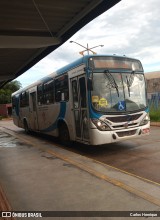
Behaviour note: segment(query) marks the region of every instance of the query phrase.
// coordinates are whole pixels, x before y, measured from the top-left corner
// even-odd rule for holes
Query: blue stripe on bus
[[[47,76],[39,80],[41,83],[45,83],[53,79],[53,77]]]
[[[89,117],[92,119],[98,119],[103,115],[93,110],[92,106],[91,95],[92,94],[88,93],[88,101],[89,113]]]
[[[90,118],[94,119],[98,119],[103,115],[97,112],[93,111],[91,104],[90,102],[89,104],[89,108]]]
[[[57,128],[57,124],[58,120],[62,119],[63,120],[65,116],[66,110],[66,102],[60,102],[60,111],[58,116],[55,122],[50,126],[49,127],[39,131],[44,132],[49,132],[55,130]]]
[[[148,108],[144,111],[147,113],[149,113],[149,108],[147,107]]]

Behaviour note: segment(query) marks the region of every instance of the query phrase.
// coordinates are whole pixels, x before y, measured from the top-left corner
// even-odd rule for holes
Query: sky
[[[74,43],[70,43],[71,40],[75,41],[85,46],[89,45],[90,48],[101,44],[105,47],[98,47],[93,50],[98,54],[109,54],[124,55],[141,60],[145,72],[160,71],[160,0],[147,0],[143,1],[137,0],[122,0],[113,7],[93,20],[81,29],[60,47],[47,56],[22,75],[15,80],[21,81],[22,87],[28,86],[28,85],[66,65],[81,57],[79,53],[83,48]]]

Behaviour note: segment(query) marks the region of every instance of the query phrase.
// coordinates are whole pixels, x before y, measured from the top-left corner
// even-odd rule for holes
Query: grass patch
[[[151,121],[156,122],[160,122],[160,110],[152,109],[151,108],[149,113]]]

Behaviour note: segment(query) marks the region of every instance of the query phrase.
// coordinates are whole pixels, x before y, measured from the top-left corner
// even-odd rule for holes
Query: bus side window
[[[15,109],[16,107],[16,97],[14,95],[12,98],[12,108]]]
[[[26,92],[22,92],[20,95],[20,107],[25,107],[29,106],[29,95],[28,91],[24,91]]]
[[[68,101],[69,99],[69,95],[68,80],[68,75],[64,75],[62,76],[61,76],[55,80],[55,101],[57,102],[64,101]]]
[[[78,98],[78,91],[77,84],[77,80],[73,80],[72,83],[73,97],[74,108],[78,108],[79,107]]]
[[[25,103],[26,104],[24,105],[29,106],[29,93],[30,92],[26,91],[26,95],[25,100],[26,98]]]
[[[42,105],[43,103],[43,85],[41,84],[37,86],[37,95],[38,105]]]
[[[21,93],[20,96],[20,107],[23,107],[23,93]]]
[[[43,91],[44,95],[43,93],[44,97],[44,104],[50,104],[54,103],[54,81],[52,80],[46,83],[44,83],[44,89]]]
[[[49,81],[43,84],[38,85],[37,88],[37,89],[38,105],[49,104],[53,104],[54,102],[54,81],[52,80]]]
[[[85,108],[87,106],[86,99],[86,93],[85,78],[83,77],[79,79],[80,91],[81,105],[82,108]]]

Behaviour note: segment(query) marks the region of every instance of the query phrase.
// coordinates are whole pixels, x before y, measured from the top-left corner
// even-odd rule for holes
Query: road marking
[[[143,177],[137,175],[132,173],[130,173],[126,171],[112,166],[108,164],[106,164],[102,162],[98,161],[94,159],[92,160],[100,164],[105,165],[111,168],[126,174],[137,178],[142,180],[146,182],[147,182],[160,186],[160,183],[153,181]]]
[[[99,164],[107,166],[113,169],[121,172],[131,176],[135,177],[144,181],[147,182],[154,184],[158,186],[160,186],[160,183],[156,182],[152,180],[150,180],[148,179],[137,175],[121,169],[119,168],[117,168],[113,166],[106,163],[104,163],[95,159],[94,159],[91,157],[87,157],[81,154],[79,154],[80,156],[85,157],[91,159],[97,163],[99,163]],[[54,143],[55,146],[60,147],[66,150],[66,148],[60,145]],[[74,153],[76,152],[72,151],[70,151]]]
[[[140,197],[150,202],[159,206],[160,206],[160,199],[158,199],[152,196],[134,188],[129,186],[124,183],[113,178],[109,177],[108,176],[94,170],[87,166],[83,164],[72,160],[58,153],[51,150],[47,150],[46,152],[59,158],[74,165],[79,168],[97,177],[106,181],[123,189]]]
[[[5,211],[10,211],[11,209],[11,207],[7,199],[3,189],[2,188],[0,184],[0,199],[1,197],[0,202],[0,210]]]
[[[8,212],[12,211],[11,205],[10,205],[5,193],[0,184],[0,211],[3,212]],[[2,219],[9,220],[15,220],[15,218],[11,217],[6,217]]]
[[[26,139],[20,135],[16,134],[16,132],[8,130],[6,132],[10,133],[20,139],[26,142],[27,142],[38,149],[50,154],[71,164],[97,177],[110,183],[123,189],[127,191],[156,205],[160,206],[160,199],[158,199],[146,193],[136,189],[122,182],[108,176],[96,171],[93,169],[79,162],[77,162],[59,153],[55,152],[52,150],[45,149]],[[125,171],[119,169],[95,160],[92,160],[106,166],[107,165],[107,166],[119,171],[138,178],[154,184],[160,186],[160,184],[156,182],[140,177]],[[55,146],[60,147],[60,145],[56,144],[54,144]],[[88,159],[92,159],[84,156],[82,156]],[[6,129],[5,127],[4,131]]]
[[[113,166],[102,162],[92,158],[93,157],[87,157],[81,154],[79,154],[80,156],[85,157],[91,159],[97,163],[99,163],[99,164],[107,166],[113,169],[121,172],[126,174],[137,178],[149,183],[156,184],[154,185],[160,186],[160,183],[156,182],[152,180],[150,180],[148,179],[137,175],[121,169],[119,168],[117,168]],[[60,147],[66,150],[66,148],[60,145],[54,143],[55,146]],[[74,153],[76,152],[72,151],[70,151]]]

